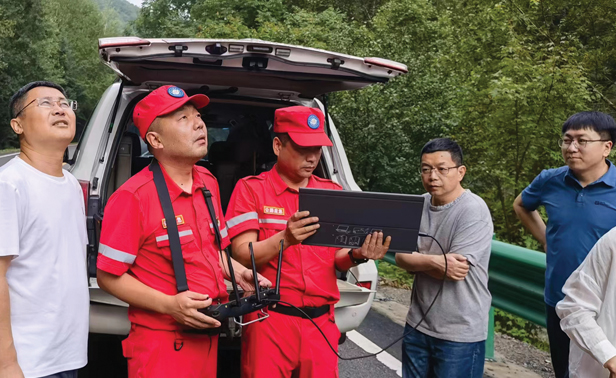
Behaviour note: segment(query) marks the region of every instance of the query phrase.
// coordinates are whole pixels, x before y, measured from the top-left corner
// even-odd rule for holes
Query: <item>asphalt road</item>
[[[5,155],[0,155],[0,166],[4,165],[5,164],[19,154],[19,152],[13,152],[15,153],[3,154]],[[76,144],[72,144],[68,146],[69,150],[69,156],[73,156],[71,155],[75,152]]]
[[[403,327],[393,322],[388,318],[372,310],[366,316],[360,327],[354,331],[360,335],[359,340],[353,341],[349,338],[356,338],[349,334],[346,342],[340,346],[340,356],[345,357],[359,356],[375,352],[375,350],[366,347],[366,341],[360,341],[362,336],[375,345],[371,346],[378,351],[403,335]],[[375,377],[384,378],[393,378],[402,377],[397,372],[401,364],[401,342],[398,342],[377,357],[371,357],[359,360],[347,361],[341,360],[339,363],[339,374],[341,378],[371,378]],[[397,370],[393,370],[394,366]]]
[[[3,155],[0,156],[0,166],[4,165],[6,163],[20,153],[18,152],[14,152],[16,153],[11,153]]]

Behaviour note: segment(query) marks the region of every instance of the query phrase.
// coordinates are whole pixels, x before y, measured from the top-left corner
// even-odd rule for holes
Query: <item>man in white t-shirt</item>
[[[65,378],[77,378],[77,370],[87,364],[87,347],[89,296],[87,287],[85,206],[79,183],[72,175],[62,169],[64,151],[74,137],[76,102],[67,100],[63,88],[51,82],[33,82],[20,89],[11,99],[10,106],[12,114],[11,126],[20,139],[20,154],[0,168],[0,378],[42,377]]]

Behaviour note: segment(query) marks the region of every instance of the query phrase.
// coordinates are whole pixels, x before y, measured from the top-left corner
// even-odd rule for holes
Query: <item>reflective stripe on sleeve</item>
[[[266,218],[264,219],[259,219],[259,223],[263,223],[280,224],[287,224],[287,222],[286,220],[278,219]]]
[[[258,220],[258,213],[256,212],[249,212],[237,216],[232,218],[226,222],[228,227],[228,228],[232,228],[244,222],[251,220]]]
[[[115,249],[103,244],[100,244],[99,253],[113,260],[120,262],[129,264],[133,264],[135,260],[136,256],[119,250]]]

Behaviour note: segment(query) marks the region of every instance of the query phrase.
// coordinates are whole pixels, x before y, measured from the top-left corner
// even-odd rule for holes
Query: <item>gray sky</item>
[[[140,7],[142,2],[144,1],[142,0],[127,0],[131,3]]]

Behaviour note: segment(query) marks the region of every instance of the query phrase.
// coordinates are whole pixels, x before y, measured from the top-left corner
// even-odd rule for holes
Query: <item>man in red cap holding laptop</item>
[[[229,241],[221,208],[217,181],[207,169],[194,165],[207,154],[207,131],[198,109],[206,106],[210,99],[204,95],[187,96],[182,89],[174,86],[164,86],[155,90],[139,102],[134,109],[133,119],[155,160],[151,165],[132,177],[112,195],[105,209],[99,249],[97,279],[101,288],[129,304],[129,317],[131,328],[128,338],[123,341],[123,352],[128,361],[128,378],[145,377],[215,377],[217,370],[217,350],[218,336],[204,330],[220,327],[220,322],[199,312],[213,303],[225,302],[228,297],[224,278],[229,279],[226,257],[219,253],[219,248],[227,248]],[[169,222],[176,222],[188,290],[179,292],[175,275],[170,246],[171,235],[168,231]],[[154,178],[154,165],[159,165],[167,189],[175,219],[165,219]],[[254,290],[252,271],[233,261],[236,280],[245,291]],[[211,191],[216,220],[211,219],[202,189]],[[221,245],[217,244],[214,222],[220,225]],[[261,287],[272,285],[267,279],[259,277]]]
[[[273,149],[278,158],[277,163],[270,171],[240,180],[232,195],[226,215],[228,231],[235,258],[244,265],[250,266],[249,242],[253,242],[255,262],[260,273],[273,282],[277,271],[281,268],[280,299],[297,307],[313,319],[324,332],[332,346],[337,347],[340,334],[334,320],[334,304],[340,299],[335,270],[344,271],[367,260],[382,258],[389,247],[390,237],[383,241],[383,233],[368,235],[362,247],[354,250],[301,245],[302,241],[316,232],[319,227],[318,218],[309,216],[308,211],[298,211],[299,189],[303,187],[339,190],[343,188],[330,180],[320,178],[312,174],[320,160],[323,146],[333,146],[324,131],[324,115],[319,109],[299,106],[278,109],[275,113]],[[269,318],[265,321],[254,323],[244,328],[242,338],[242,378],[338,377],[337,359],[316,327],[297,309],[281,303],[269,308]],[[285,248],[281,267],[277,266],[281,240]],[[255,320],[258,315],[254,313],[245,316],[245,321]]]

